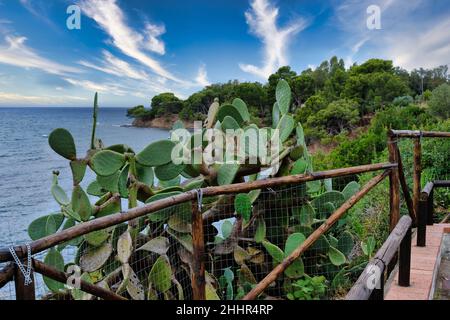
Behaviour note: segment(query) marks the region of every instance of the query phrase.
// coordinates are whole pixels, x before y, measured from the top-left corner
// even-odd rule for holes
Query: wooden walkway
[[[426,247],[416,247],[416,236],[413,237],[411,255],[411,285],[408,287],[402,287],[398,286],[398,281],[397,270],[393,275],[393,280],[389,287],[386,288],[387,292],[385,298],[387,300],[425,300],[432,299],[431,295],[433,290],[436,272],[440,261],[441,251],[441,246],[443,234],[450,232],[450,224],[436,224],[432,226],[427,226]]]

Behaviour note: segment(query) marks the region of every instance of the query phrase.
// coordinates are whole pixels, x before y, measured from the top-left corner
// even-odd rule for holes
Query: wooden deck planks
[[[432,286],[434,272],[439,261],[441,248],[442,237],[445,231],[446,231],[450,228],[450,224],[436,224],[432,226],[427,226],[426,243],[426,247],[416,247],[416,236],[414,236],[412,241],[411,262],[411,287],[402,287],[398,286],[398,277],[396,273],[394,276],[394,280],[387,292],[385,299],[388,300],[428,300]]]

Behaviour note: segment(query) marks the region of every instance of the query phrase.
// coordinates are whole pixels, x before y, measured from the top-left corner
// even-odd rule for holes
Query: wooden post
[[[16,300],[35,300],[35,287],[33,270],[31,270],[30,277],[32,281],[33,282],[25,286],[25,278],[21,271],[18,267],[19,266],[15,265],[14,275],[15,287],[16,296]]]
[[[414,143],[413,166],[413,204],[416,216],[418,217],[419,211],[419,206],[421,187],[421,141],[419,136],[414,139]]]
[[[379,286],[379,288],[375,288],[372,292],[369,298],[369,300],[384,300],[384,289],[385,277],[384,270],[380,273],[380,277],[379,282],[377,286]]]
[[[433,188],[430,193],[430,194],[428,198],[428,203],[427,220],[427,225],[428,225],[432,226],[434,223],[434,188]]]
[[[406,202],[409,214],[411,216],[413,223],[413,228],[415,228],[417,224],[417,218],[416,214],[414,210],[414,206],[412,200],[406,180],[404,173],[404,170],[402,161],[399,149],[397,147],[397,153],[398,167],[400,183],[405,201]]]
[[[205,270],[204,257],[205,253],[204,244],[203,221],[202,214],[199,208],[197,201],[192,201],[192,228],[193,250],[193,272],[191,280],[193,295],[193,300],[206,300],[205,287]]]
[[[403,239],[408,237],[407,233],[411,231],[412,219],[404,214],[397,225],[372,259],[367,265],[366,267],[347,295],[345,300],[368,300],[374,289],[372,286],[368,286],[369,283],[373,283],[373,277],[374,273],[373,271],[378,269],[380,273],[384,273],[385,269],[385,266],[389,265],[389,262],[394,258],[401,247]],[[410,245],[410,240],[404,240],[403,245],[406,247],[409,242]],[[406,270],[406,258],[403,262],[404,270]],[[403,250],[403,254],[406,256],[407,251]]]
[[[398,222],[400,218],[400,186],[398,166],[396,168],[392,168],[390,172],[389,178],[390,186],[390,232],[394,229]],[[388,139],[389,163],[398,163],[398,148],[396,138],[390,130],[388,135]]]
[[[346,201],[320,226],[312,233],[287,257],[280,263],[244,297],[243,300],[254,300],[273,282],[301,255],[317,240],[331,228],[337,221],[365,195],[377,185],[389,174],[390,170],[384,172],[381,174],[374,177],[355,194]]]
[[[419,200],[419,204],[417,232],[417,246],[420,247],[425,247],[426,245],[426,229],[428,210],[428,195],[426,198],[424,197]]]
[[[406,233],[400,245],[399,264],[399,270],[398,277],[399,286],[406,287],[410,285],[410,276],[411,254],[411,226]]]

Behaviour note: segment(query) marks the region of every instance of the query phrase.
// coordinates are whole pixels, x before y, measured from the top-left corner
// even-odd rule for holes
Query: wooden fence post
[[[417,227],[417,246],[420,247],[425,247],[426,245],[426,227],[427,223],[428,207],[428,196],[420,199],[419,200],[418,222]]]
[[[428,198],[428,202],[427,221],[427,225],[428,225],[432,226],[434,223],[434,188],[433,188],[430,193]]]
[[[202,215],[201,211],[199,207],[198,201],[192,201],[192,228],[193,250],[193,272],[191,280],[193,295],[194,300],[206,300],[205,287],[205,270],[204,257],[205,253],[204,244],[203,221]]]
[[[417,136],[414,140],[414,144],[413,165],[413,204],[415,212],[415,216],[418,217],[419,213],[419,206],[421,187],[421,138]]]
[[[411,226],[409,228],[400,244],[399,263],[399,271],[398,276],[399,286],[406,287],[410,285],[410,276],[411,254]]]
[[[30,277],[32,281],[32,282],[27,285],[25,285],[25,277],[22,272],[17,265],[15,265],[14,276],[15,288],[16,296],[16,300],[35,300],[35,287],[34,280],[35,282],[34,276],[33,269],[31,270]]]
[[[389,175],[390,189],[390,232],[394,229],[398,222],[400,218],[400,181],[399,176],[398,165],[396,168],[392,168]],[[398,163],[398,157],[399,153],[396,138],[390,130],[388,136],[389,163]]]
[[[372,292],[369,298],[369,300],[384,300],[385,274],[385,270],[384,270],[380,273],[380,277],[378,285],[379,285],[379,288],[375,288]]]

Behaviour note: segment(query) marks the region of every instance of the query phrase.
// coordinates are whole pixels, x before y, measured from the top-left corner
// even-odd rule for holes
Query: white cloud
[[[155,52],[161,55],[165,55],[165,43],[159,39],[157,38],[166,32],[165,27],[164,25],[159,26],[148,23],[146,23],[145,30],[145,34],[147,37],[145,43],[144,43],[146,48],[151,51]]]
[[[146,50],[162,54],[165,52],[164,45],[157,37],[163,33],[164,28],[147,24],[144,34],[135,31],[127,25],[125,16],[122,10],[120,9],[115,0],[82,0],[80,3],[82,10],[91,18],[96,21],[99,26],[111,37],[113,44],[125,54],[135,59],[148,67],[159,76],[178,82],[183,82],[176,77],[162,66],[158,61],[148,55]]]
[[[94,82],[87,80],[81,80],[69,78],[64,78],[64,80],[73,85],[79,87],[83,88],[90,91],[95,92],[107,93],[118,96],[123,96],[127,94],[127,92],[120,87],[120,86],[116,84],[104,83],[100,83]]]
[[[381,30],[369,30],[365,24],[369,16],[366,11],[368,6],[374,4],[373,0],[347,0],[340,3],[336,8],[336,26],[344,31],[347,41],[344,45],[348,51],[348,55],[346,59],[346,65],[352,64],[357,58],[378,57],[393,60],[394,64],[407,69],[423,67],[430,68],[450,63],[450,19],[447,15],[433,12],[433,2],[424,0],[411,0],[407,1],[393,0],[379,0],[376,4],[381,8]],[[363,47],[368,49],[366,54],[361,54]]]
[[[7,64],[24,68],[31,68],[38,69],[51,74],[62,75],[70,73],[80,73],[80,70],[72,67],[54,62],[41,56],[31,48],[25,45],[26,37],[22,37],[6,36],[5,39],[6,45],[0,46],[0,63]]]
[[[74,96],[63,95],[65,96],[43,96],[25,95],[21,94],[13,93],[0,92],[0,104],[18,104],[22,105],[26,103],[34,104],[39,105],[59,105],[63,103],[67,105],[68,99],[75,103],[76,102],[85,101],[88,99]]]
[[[240,64],[240,68],[244,71],[266,79],[281,66],[288,64],[287,53],[288,44],[292,37],[306,27],[306,21],[302,19],[296,19],[283,28],[278,28],[277,23],[279,9],[270,5],[269,0],[253,0],[251,4],[251,9],[245,13],[246,21],[250,28],[251,33],[260,38],[264,45],[264,58],[262,67],[246,64]]]
[[[54,22],[49,19],[46,11],[43,6],[43,3],[38,1],[28,0],[20,0],[21,5],[28,11],[32,14],[39,19],[43,21],[50,26],[55,29],[57,29],[57,27],[54,23]]]
[[[208,86],[211,84],[208,79],[205,65],[201,65],[198,71],[198,73],[195,79],[196,83],[204,87],[207,86]]]
[[[121,77],[127,77],[132,79],[141,80],[148,80],[148,75],[144,72],[140,70],[136,70],[126,62],[114,56],[109,52],[103,49],[103,61],[102,65],[98,65],[90,62],[84,61],[80,61],[79,64],[83,65],[83,66],[107,73],[113,75]]]
[[[393,60],[395,64],[400,66],[409,70],[420,67],[427,68],[432,68],[441,65],[450,64],[450,18],[435,22],[436,24],[413,33],[411,32],[401,32],[388,38],[386,43],[389,43],[388,49],[388,54]]]

